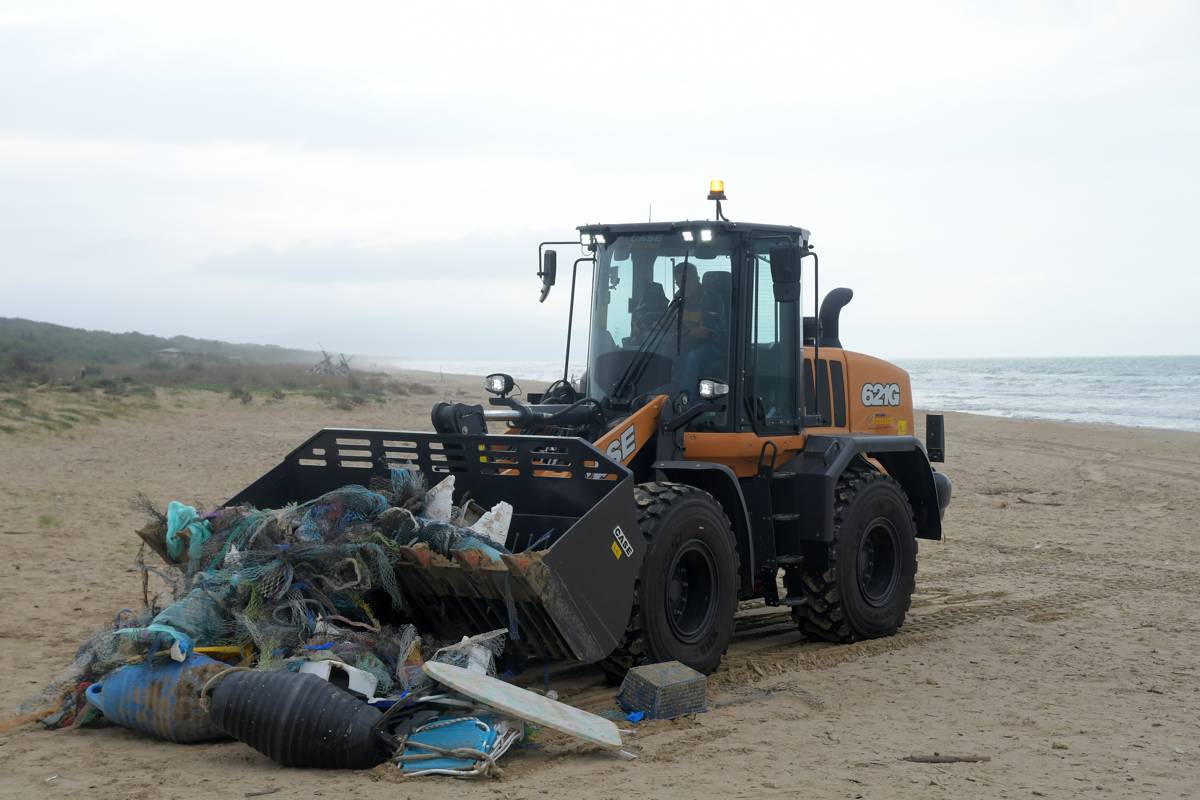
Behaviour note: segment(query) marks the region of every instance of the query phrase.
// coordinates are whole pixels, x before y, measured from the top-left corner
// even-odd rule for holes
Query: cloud
[[[810,227],[823,258],[822,286],[853,285],[845,338],[862,349],[895,355],[1146,352],[1200,352],[1192,305],[1198,286],[1189,229],[1200,170],[1200,56],[1193,47],[1200,14],[1194,4],[882,4],[865,8],[776,3],[730,12],[728,3],[658,4],[614,2],[601,14],[575,4],[363,4],[349,9],[319,4],[38,4],[0,14],[0,312],[75,324],[278,342],[402,356],[379,342],[455,355],[456,348],[553,356],[561,348],[564,285],[541,307],[533,300],[536,242],[568,236],[583,222],[702,217],[712,213],[702,194],[710,177],[727,179],[729,216]],[[1138,341],[1115,320],[1164,285]],[[176,313],[181,298],[205,311],[185,318]]]
[[[256,281],[356,284],[419,283],[423,285],[461,284],[468,282],[477,287],[522,282],[532,286],[536,283],[537,237],[519,239],[497,235],[493,237],[477,236],[457,240],[388,247],[363,247],[344,241],[327,244],[303,244],[287,248],[256,246],[235,252],[213,255],[195,266],[196,273]],[[541,241],[551,240],[552,236],[542,233]]]

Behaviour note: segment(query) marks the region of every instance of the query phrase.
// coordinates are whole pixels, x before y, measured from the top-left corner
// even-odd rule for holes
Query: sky
[[[709,217],[708,180],[725,179],[729,218],[807,227],[821,258],[821,287],[850,286],[857,294],[841,319],[846,347],[892,358],[1200,353],[1200,265],[1194,240],[1200,197],[1200,5],[1193,2],[882,3],[872,4],[653,2],[563,3],[29,3],[0,1],[0,313],[85,328],[205,337],[418,359],[522,361],[561,358],[568,308],[566,279],[539,306],[536,249],[542,240],[573,238],[578,224]],[[579,249],[560,251],[560,277]]]

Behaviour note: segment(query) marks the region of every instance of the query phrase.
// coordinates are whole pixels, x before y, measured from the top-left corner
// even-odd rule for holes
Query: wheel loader
[[[402,469],[419,471],[431,486],[453,475],[456,503],[468,498],[486,507],[505,500],[514,510],[499,560],[477,550],[455,551],[449,559],[419,544],[402,548],[396,571],[405,600],[404,616],[422,631],[448,638],[508,627],[510,649],[530,658],[597,662],[613,677],[640,663],[677,660],[705,673],[716,669],[731,639],[738,602],[757,598],[771,606],[786,606],[806,637],[840,643],[891,635],[901,627],[911,602],[917,565],[917,539],[940,539],[952,482],[930,465],[943,454],[941,417],[928,416],[926,447],[915,436],[910,376],[890,363],[842,348],[838,316],[853,292],[836,288],[807,316],[802,301],[802,271],[811,263],[814,294],[819,290],[819,261],[807,229],[727,220],[722,209],[724,185],[713,181],[708,198],[717,203],[714,220],[579,226],[580,257],[573,260],[564,375],[541,392],[516,397],[513,377],[501,372],[487,377],[488,404],[439,403],[432,409],[432,432],[348,429],[323,429],[228,503],[278,507]],[[578,381],[569,380],[570,333],[581,266],[591,285],[586,370]],[[577,242],[543,242],[537,250],[542,301],[557,282],[557,248]]]

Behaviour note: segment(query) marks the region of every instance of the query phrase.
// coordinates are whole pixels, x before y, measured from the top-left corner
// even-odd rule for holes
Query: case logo
[[[613,528],[613,535],[615,540],[611,547],[615,557],[619,559],[622,553],[627,557],[633,556],[633,547],[619,525]]]
[[[888,406],[899,406],[901,401],[900,387],[898,383],[883,384],[879,383],[864,383],[861,390],[861,402],[865,407]]]
[[[610,443],[606,449],[606,454],[611,460],[622,463],[633,456],[636,450],[637,443],[636,428],[631,424],[622,432],[617,439]]]

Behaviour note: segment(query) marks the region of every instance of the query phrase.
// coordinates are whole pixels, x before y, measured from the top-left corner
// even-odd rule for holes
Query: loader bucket
[[[322,429],[271,470],[225,504],[275,508],[306,501],[348,484],[366,485],[376,476],[388,479],[393,468],[421,471],[431,487],[448,475],[455,475],[455,503],[468,496],[486,508],[505,500],[515,509],[502,562],[493,562],[479,550],[457,551],[451,560],[421,544],[402,548],[394,567],[405,602],[404,614],[423,632],[450,639],[501,628],[510,629],[509,648],[529,657],[595,662],[608,656],[619,642],[627,624],[645,544],[638,526],[631,473],[580,438],[535,436],[454,435],[380,430]]]

